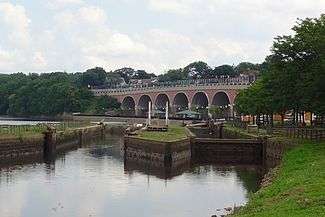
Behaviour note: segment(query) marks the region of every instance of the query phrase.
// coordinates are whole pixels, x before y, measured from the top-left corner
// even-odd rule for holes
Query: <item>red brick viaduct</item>
[[[211,83],[195,84],[190,84],[170,85],[164,86],[160,85],[142,86],[136,86],[124,88],[106,89],[91,89],[96,96],[107,95],[117,98],[122,105],[122,109],[126,112],[133,112],[134,115],[144,116],[148,110],[149,101],[151,101],[154,109],[164,111],[166,106],[167,101],[172,114],[189,108],[194,109],[205,109],[214,106],[223,106],[229,109],[229,113],[233,111],[234,102],[239,90],[247,88],[250,84],[246,79],[238,79],[234,82]]]

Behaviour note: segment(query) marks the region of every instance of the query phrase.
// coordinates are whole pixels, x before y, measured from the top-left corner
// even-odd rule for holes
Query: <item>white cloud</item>
[[[54,14],[46,19],[46,25],[35,18],[38,11],[27,11],[23,5],[8,3],[0,3],[0,71],[54,71],[58,70],[77,71],[84,70],[90,67],[101,66],[109,70],[127,66],[147,70],[151,72],[160,73],[170,68],[176,68],[184,66],[190,62],[198,60],[206,61],[213,66],[226,63],[230,64],[242,61],[261,62],[268,53],[274,36],[281,34],[287,34],[294,23],[297,17],[318,16],[325,7],[325,0],[276,0],[272,1],[264,0],[144,0],[123,0],[124,6],[143,3],[150,9],[150,20],[145,16],[141,22],[147,22],[144,28],[127,28],[119,29],[121,22],[113,25],[115,21],[125,22],[125,20],[114,16],[126,16],[114,13],[114,8],[107,8],[94,6],[85,0],[54,0],[47,2],[43,12]],[[125,27],[140,25],[136,16],[126,9],[130,19],[124,23]],[[140,13],[144,15],[149,11],[144,8]],[[172,12],[175,16],[169,16]]]
[[[7,30],[7,38],[9,39],[10,43],[19,47],[23,47],[28,46],[28,45],[30,41],[30,34],[29,29],[30,19],[27,17],[26,12],[24,7],[20,5],[15,5],[8,2],[4,2],[6,3],[0,3],[0,25]]]
[[[64,8],[72,5],[77,5],[75,6],[81,5],[86,3],[82,0],[50,0],[45,3],[48,8],[56,10]]]
[[[153,10],[160,11],[168,12],[172,13],[181,14],[187,14],[193,9],[192,6],[195,1],[196,3],[196,0],[149,0],[149,8]]]

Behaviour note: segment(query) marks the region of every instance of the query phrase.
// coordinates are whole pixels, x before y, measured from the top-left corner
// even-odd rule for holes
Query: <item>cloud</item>
[[[26,12],[24,7],[20,5],[16,5],[6,2],[4,3],[0,3],[0,25],[6,30],[3,30],[8,32],[7,37],[12,45],[14,45],[20,47],[27,47],[30,41],[30,33],[29,31],[30,19],[27,17]]]
[[[189,14],[192,9],[193,3],[197,1],[195,0],[149,0],[148,3],[149,8],[156,11],[161,11],[179,14]]]
[[[272,1],[264,0],[159,0],[124,0],[120,3],[124,6],[122,11],[117,11],[113,3],[96,5],[84,0],[53,0],[41,5],[42,13],[23,5],[8,2],[0,3],[0,72],[28,71],[55,71],[59,70],[74,71],[82,71],[90,67],[101,66],[109,70],[127,66],[146,70],[151,72],[160,73],[168,69],[182,67],[193,61],[200,60],[206,61],[213,66],[224,64],[236,64],[243,61],[261,62],[268,53],[274,37],[280,34],[288,34],[297,17],[318,16],[325,7],[323,0],[276,0]],[[52,15],[42,19],[47,12]]]
[[[63,9],[63,8],[74,5],[74,6],[78,6],[86,3],[82,0],[52,0],[45,3],[45,5],[49,8],[55,10]]]

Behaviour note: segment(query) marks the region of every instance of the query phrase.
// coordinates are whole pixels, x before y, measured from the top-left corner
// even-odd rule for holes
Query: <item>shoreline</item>
[[[275,162],[268,170],[263,179],[259,190],[251,195],[246,205],[236,209],[234,213],[227,215],[237,217],[258,216],[262,217],[277,216],[320,216],[325,212],[325,208],[321,202],[325,199],[322,194],[325,190],[325,185],[321,183],[325,178],[325,173],[323,169],[325,165],[325,142],[318,142],[281,137],[268,137],[267,140],[274,144],[280,150],[277,156],[272,155],[268,157],[275,157]],[[258,137],[256,134],[248,133],[238,128],[228,127],[226,130],[237,136],[250,137]],[[305,183],[310,183],[306,187]]]

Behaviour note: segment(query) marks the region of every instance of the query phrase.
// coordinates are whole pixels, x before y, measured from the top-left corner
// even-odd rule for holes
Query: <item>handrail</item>
[[[210,86],[229,85],[249,85],[256,81],[255,80],[248,77],[235,77],[233,78],[226,78],[208,79],[186,80],[182,80],[174,82],[164,82],[145,84],[141,84],[118,86],[111,87],[103,86],[97,86],[92,88],[93,91],[100,91],[98,92],[104,91],[108,93],[113,93],[133,91],[138,91],[156,89],[160,89],[174,87],[172,88],[185,87]]]

